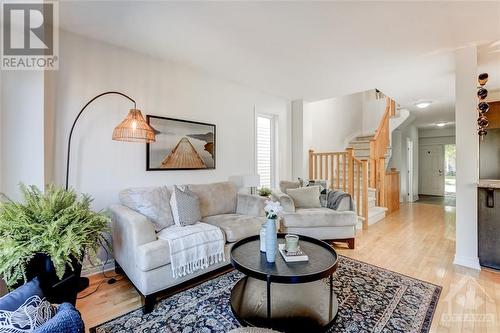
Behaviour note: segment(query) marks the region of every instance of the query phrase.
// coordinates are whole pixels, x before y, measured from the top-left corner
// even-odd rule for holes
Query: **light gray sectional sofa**
[[[143,311],[148,312],[152,310],[158,292],[179,286],[187,281],[226,266],[230,264],[229,251],[233,243],[242,238],[259,234],[261,226],[265,221],[264,209],[265,199],[261,197],[238,193],[235,185],[229,181],[220,183],[189,185],[190,190],[199,197],[202,221],[219,227],[224,233],[226,240],[225,250],[226,261],[214,265],[181,278],[173,278],[170,262],[169,246],[167,241],[158,238],[159,233],[168,233],[169,223],[174,224],[169,204],[171,190],[167,187],[158,187],[127,189],[120,193],[121,204],[114,205],[109,208],[112,215],[112,231],[114,256],[118,271],[122,270],[127,276],[141,295],[143,299]]]
[[[236,185],[231,182],[222,182],[218,183],[189,185],[190,190],[196,194],[200,200],[201,221],[218,227],[222,230],[226,240],[225,249],[226,261],[211,266],[180,278],[173,278],[168,241],[160,239],[161,233],[169,233],[169,228],[174,224],[170,204],[171,188],[165,186],[125,189],[120,194],[120,204],[111,205],[113,249],[117,270],[123,272],[142,296],[144,313],[151,311],[158,293],[171,290],[177,290],[194,278],[202,279],[204,274],[212,274],[216,270],[225,270],[230,263],[229,252],[234,242],[249,236],[258,235],[262,224],[266,222],[264,210],[266,198],[237,192]],[[347,241],[350,247],[354,247],[354,240],[356,229],[356,216],[354,212],[348,211],[349,203],[341,202],[338,210],[323,208],[307,208],[295,207],[292,199],[284,193],[287,186],[297,187],[299,185],[282,182],[282,191],[273,191],[273,199],[280,201],[284,209],[281,227],[282,232],[309,236],[325,240],[340,240]]]

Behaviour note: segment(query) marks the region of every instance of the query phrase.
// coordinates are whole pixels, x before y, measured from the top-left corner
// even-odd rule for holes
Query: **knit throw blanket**
[[[224,251],[225,240],[223,233],[218,227],[204,223],[198,222],[192,225],[168,227],[158,234],[159,238],[166,240],[169,244],[173,277],[178,278],[195,272],[201,270],[225,260]]]
[[[344,198],[348,198],[349,202],[349,210],[353,211],[355,210],[354,203],[350,194],[346,193],[342,191],[330,191],[327,193],[326,206],[326,207],[332,209],[337,210],[340,204]]]

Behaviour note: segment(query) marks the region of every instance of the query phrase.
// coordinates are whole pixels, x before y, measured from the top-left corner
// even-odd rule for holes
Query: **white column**
[[[299,177],[303,177],[307,172],[305,168],[305,162],[306,164],[303,145],[304,145],[304,100],[294,100],[291,107],[292,121],[292,166],[292,177],[295,181]]]
[[[458,265],[464,266],[479,270],[477,227],[477,184],[479,173],[479,152],[477,131],[476,126],[477,112],[475,111],[477,103],[476,91],[477,81],[477,49],[474,45],[457,50],[455,54],[455,86],[456,102],[455,106],[456,128],[456,156],[457,168],[456,177],[457,181],[456,194],[456,251],[454,263]]]

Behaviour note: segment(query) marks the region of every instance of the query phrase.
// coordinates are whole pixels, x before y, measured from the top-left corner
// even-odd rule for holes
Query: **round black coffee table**
[[[245,326],[267,327],[284,332],[322,332],[327,330],[332,324],[338,309],[338,302],[332,288],[332,275],[337,267],[338,258],[334,249],[325,242],[310,237],[298,235],[300,247],[308,256],[310,261],[287,263],[277,250],[275,263],[268,263],[265,253],[260,252],[260,245],[259,236],[252,236],[241,240],[235,243],[231,250],[231,262],[234,267],[246,275],[232,289],[230,302],[232,311],[236,318]],[[278,244],[285,242],[284,238],[285,234],[278,234]],[[324,283],[323,278],[329,278],[329,284]]]

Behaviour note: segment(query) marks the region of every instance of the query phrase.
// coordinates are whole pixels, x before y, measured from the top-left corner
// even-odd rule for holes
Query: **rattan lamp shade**
[[[137,109],[130,109],[130,110],[126,118],[117,126],[115,128],[113,132],[112,139],[117,141],[140,142],[146,142],[148,143],[155,142],[155,133],[153,128],[147,123],[142,115],[141,111]]]

